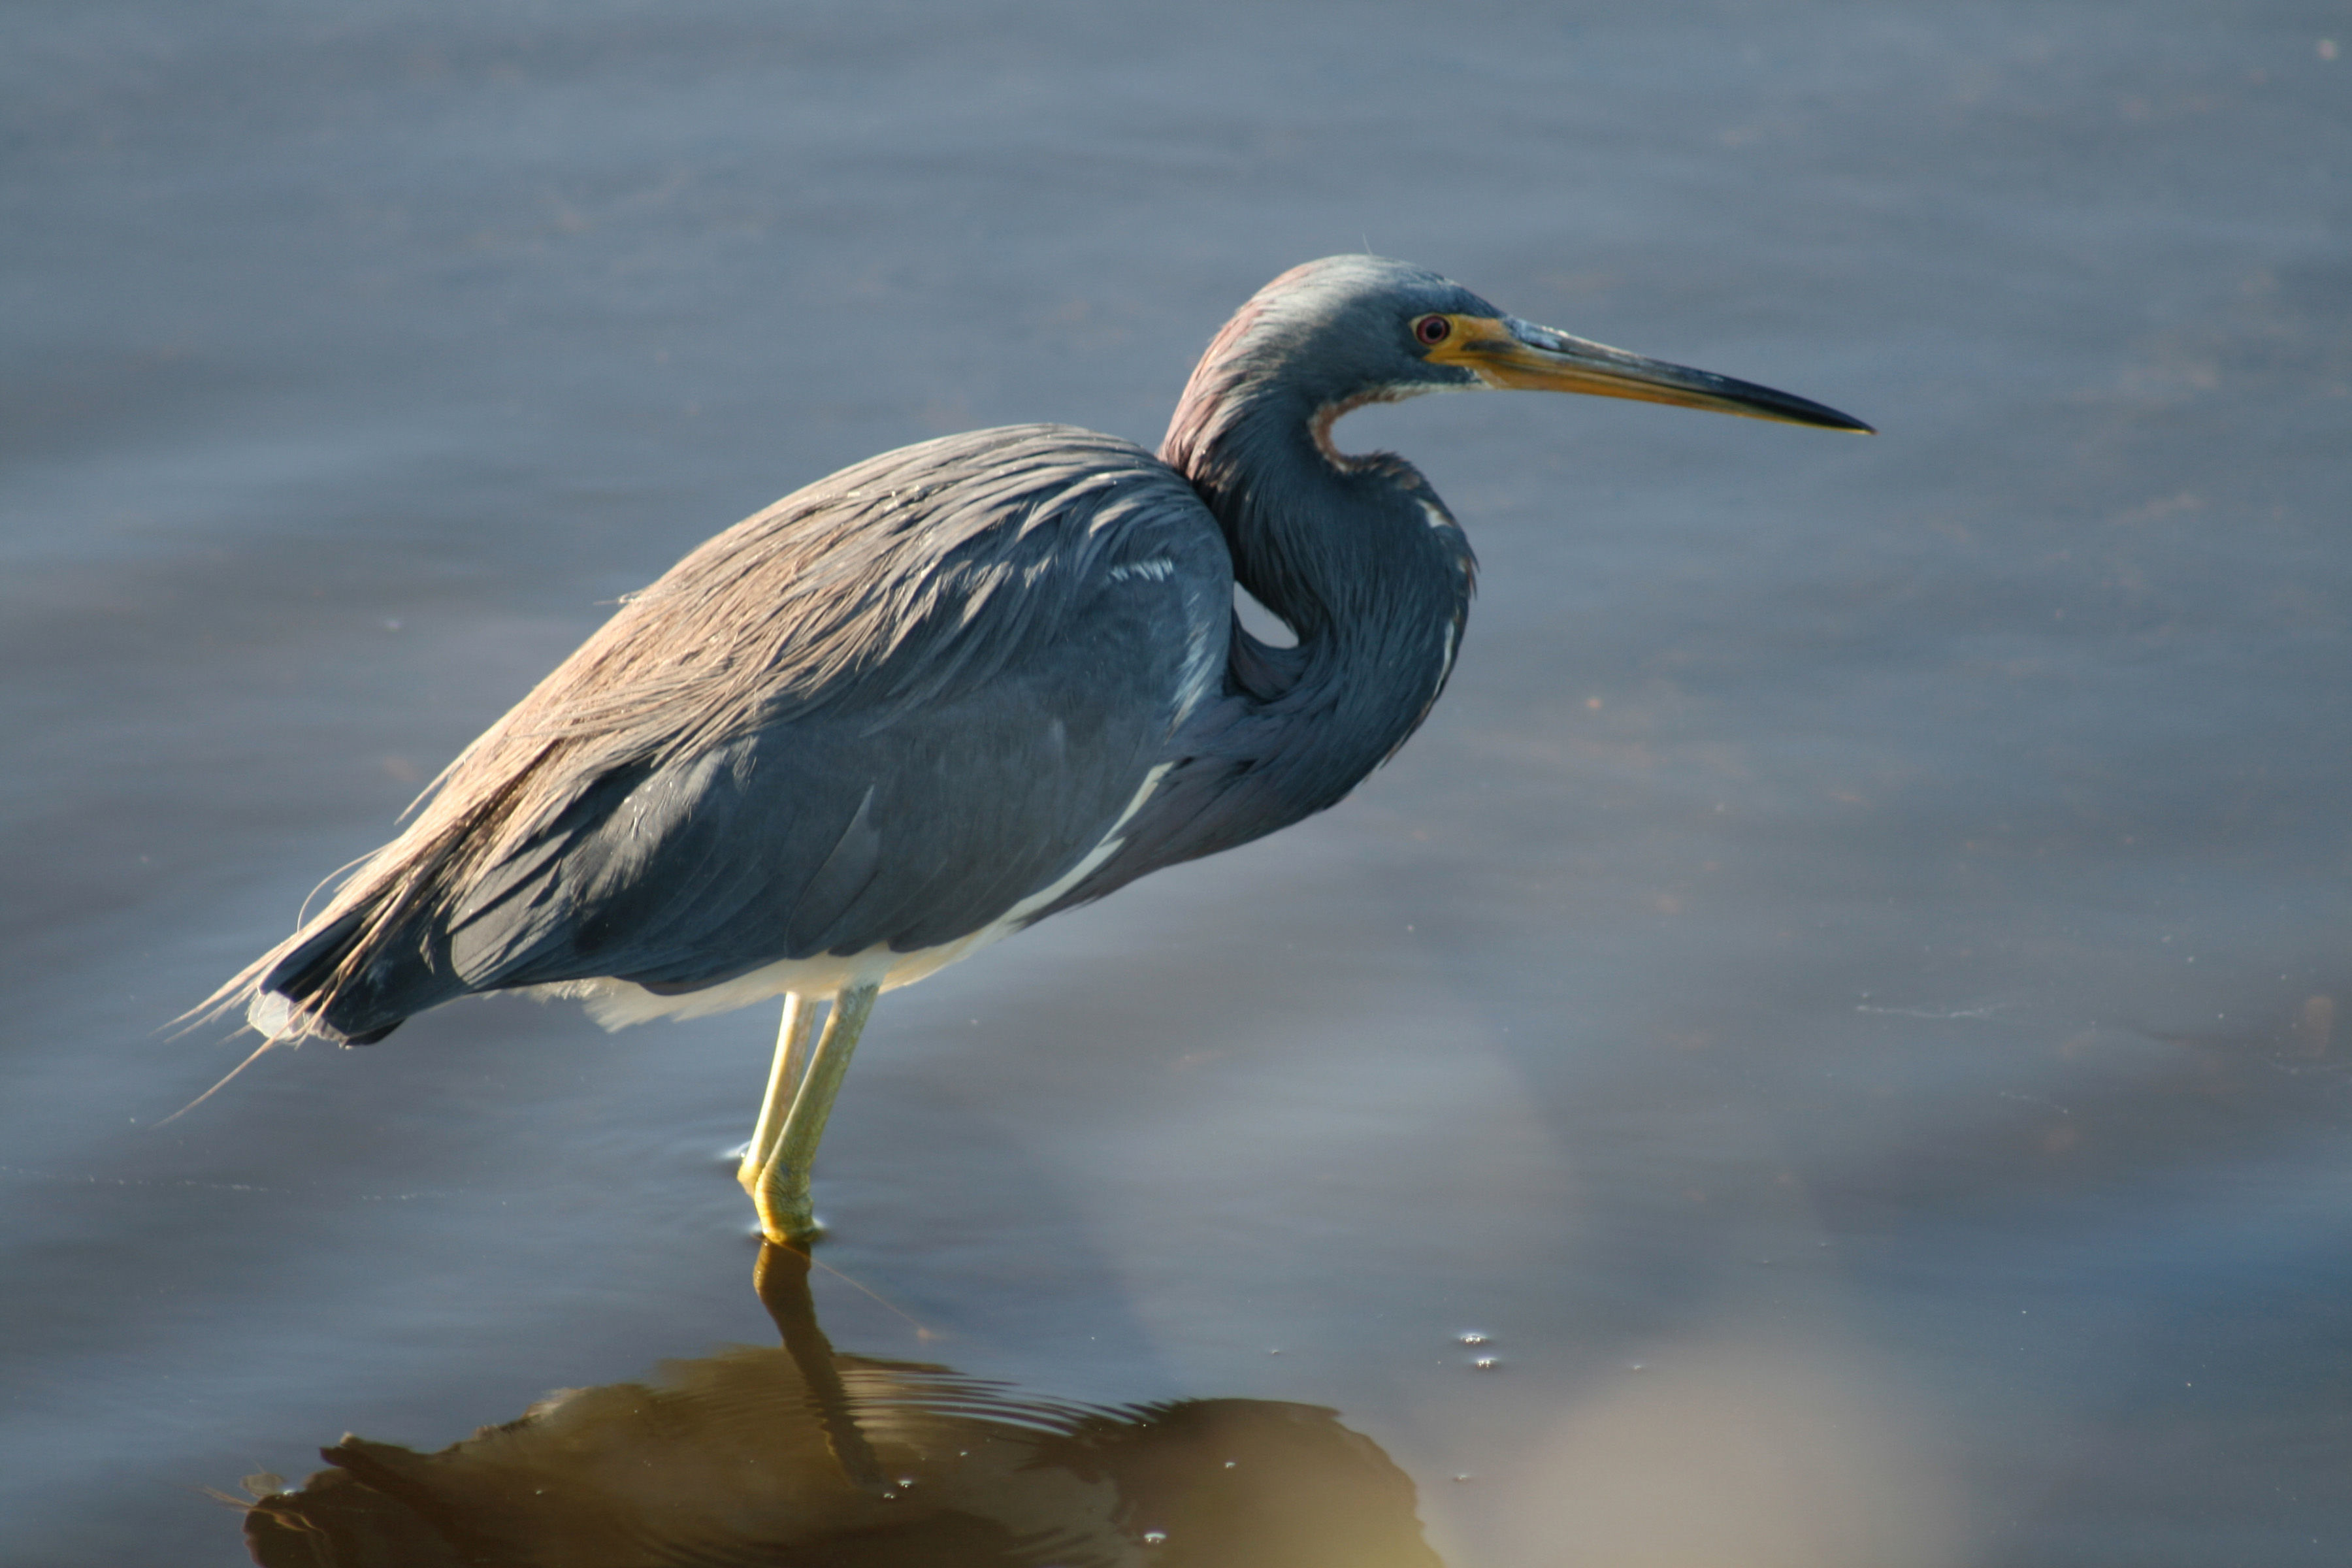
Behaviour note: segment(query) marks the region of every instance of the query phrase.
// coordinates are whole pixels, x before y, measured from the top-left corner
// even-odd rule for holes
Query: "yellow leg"
[[[790,1108],[764,1155],[752,1192],[766,1238],[782,1246],[803,1245],[819,1233],[813,1214],[809,1180],[811,1164],[852,1055],[879,992],[877,984],[848,986],[835,996],[824,1027],[793,1094]],[[786,1041],[780,1047],[780,1057],[793,1055]]]
[[[739,1167],[738,1179],[747,1194],[757,1199],[759,1180],[780,1139],[794,1097],[805,1074],[814,1011],[813,1001],[794,992],[786,995],[771,1074],[756,1128]]]

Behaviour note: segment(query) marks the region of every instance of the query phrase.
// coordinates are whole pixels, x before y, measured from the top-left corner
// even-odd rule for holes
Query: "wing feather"
[[[668,991],[712,984],[783,957],[932,945],[970,934],[1073,868],[1093,850],[1160,761],[1202,675],[1203,639],[1222,639],[1230,616],[1231,564],[1213,519],[1183,479],[1134,445],[1063,426],[977,432],[883,455],[794,494],[705,543],[639,595],[450,766],[403,836],[366,862],[305,928],[223,990],[222,1001],[290,984],[289,954],[309,959],[296,1027],[355,1036],[462,992],[613,975]],[[325,973],[315,937],[346,931]]]

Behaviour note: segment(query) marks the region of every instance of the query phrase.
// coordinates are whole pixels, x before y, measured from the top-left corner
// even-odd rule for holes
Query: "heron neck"
[[[1343,458],[1328,444],[1329,423],[1361,400],[1320,402],[1293,393],[1217,399],[1213,418],[1187,417],[1193,400],[1179,410],[1161,456],[1191,480],[1222,525],[1240,584],[1293,627],[1298,648],[1274,658],[1236,627],[1235,682],[1267,712],[1318,721],[1296,727],[1282,741],[1308,811],[1329,805],[1391,753],[1419,724],[1449,674],[1473,587],[1475,563],[1466,541],[1419,471],[1391,454]],[[1244,666],[1252,659],[1285,679],[1266,689]]]

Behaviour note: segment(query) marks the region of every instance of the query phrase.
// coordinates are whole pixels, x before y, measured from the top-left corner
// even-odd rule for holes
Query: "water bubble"
[[[1467,1331],[1457,1335],[1458,1342],[1467,1346],[1475,1346],[1488,1343],[1491,1337],[1482,1332]]]
[[[1141,1540],[1145,1545],[1157,1545],[1164,1543],[1168,1538],[1166,1532],[1159,1531],[1147,1531],[1142,1533]]]
[[[1473,1368],[1482,1371],[1495,1371],[1500,1364],[1498,1358],[1491,1356],[1477,1357],[1472,1362]]]

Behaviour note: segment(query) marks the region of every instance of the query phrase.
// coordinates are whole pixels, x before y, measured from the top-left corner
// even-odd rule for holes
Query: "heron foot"
[[[735,1174],[739,1184],[756,1205],[759,1197],[761,1167],[754,1158],[751,1151],[747,1149],[738,1163]]]
[[[778,1159],[746,1184],[753,1199],[764,1239],[778,1246],[804,1248],[821,1237],[824,1229],[814,1215],[809,1184],[804,1171],[795,1172]]]

